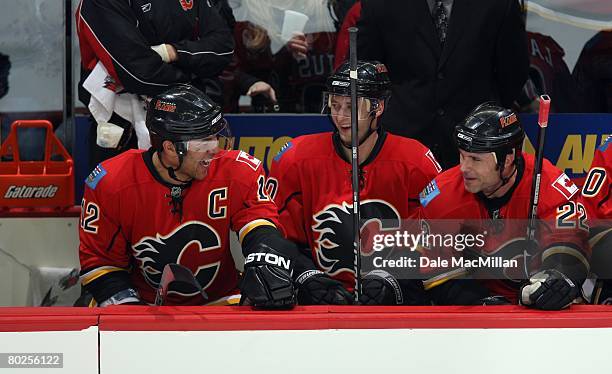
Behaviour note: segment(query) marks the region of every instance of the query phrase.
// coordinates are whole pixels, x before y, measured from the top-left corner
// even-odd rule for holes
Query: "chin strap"
[[[173,168],[169,166],[168,166],[164,163],[160,152],[158,150],[157,152],[158,158],[161,164],[167,171],[170,177],[175,180],[181,183],[186,184],[191,182],[191,179],[187,180],[182,180],[177,177],[175,173],[176,170],[180,169],[183,159],[182,155],[179,155],[179,164],[177,168]]]
[[[508,176],[507,177],[503,177],[504,166],[500,167],[500,171],[499,173],[502,183],[493,191],[491,193],[485,194],[485,197],[489,198],[501,188],[506,185],[509,181],[517,172],[518,171],[517,162],[513,162],[514,169],[512,173]]]

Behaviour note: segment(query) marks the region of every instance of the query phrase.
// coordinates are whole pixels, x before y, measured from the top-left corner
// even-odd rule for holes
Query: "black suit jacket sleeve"
[[[529,58],[527,44],[527,37],[525,27],[521,14],[519,4],[517,0],[509,0],[506,9],[506,14],[504,18],[504,22],[500,30],[495,52],[496,68],[495,73],[501,104],[507,107],[511,107],[514,102],[518,97],[524,84],[527,80],[529,68]]]
[[[380,27],[379,13],[378,10],[384,8],[384,4],[375,4],[385,2],[382,0],[362,0],[361,16],[357,24],[358,30],[358,41],[357,46],[358,58],[361,60],[377,60],[385,64],[385,56],[382,40],[383,38]]]

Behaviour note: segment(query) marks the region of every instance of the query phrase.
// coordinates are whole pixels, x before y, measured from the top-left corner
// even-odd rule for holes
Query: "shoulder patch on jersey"
[[[612,143],[612,135],[608,135],[608,137],[607,138],[599,148],[599,149],[601,152],[605,152],[607,149]]]
[[[564,172],[552,183],[552,186],[569,200],[579,189],[570,179]]]
[[[433,163],[434,167],[439,174],[442,170],[442,168],[441,166],[436,159],[432,151],[428,149],[426,153],[426,157]]]
[[[236,161],[241,162],[247,164],[252,170],[256,171],[261,164],[261,161],[248,153],[243,151],[240,151],[237,156]]]
[[[103,168],[101,164],[98,164],[90,174],[85,180],[85,182],[89,188],[94,189],[94,191],[97,186],[97,185],[100,181],[107,173],[107,171]]]
[[[274,156],[273,160],[276,162],[278,162],[284,153],[292,147],[293,145],[292,141],[288,141],[288,142],[284,144],[276,155]]]
[[[436,197],[440,194],[440,191],[435,180],[432,180],[424,189],[419,195],[420,202],[423,207],[425,207]]]

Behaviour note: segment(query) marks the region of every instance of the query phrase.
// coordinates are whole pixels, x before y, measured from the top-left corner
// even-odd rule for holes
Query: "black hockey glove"
[[[308,270],[298,276],[296,280],[298,305],[349,305],[353,303],[353,295],[344,288],[341,282],[333,279],[324,273],[318,270]]]
[[[521,287],[521,304],[531,307],[544,310],[559,310],[568,307],[577,296],[580,289],[572,280],[558,270],[552,269],[548,269],[537,273],[530,278],[528,283]]]
[[[364,276],[362,283],[362,293],[360,296],[360,303],[363,305],[422,305],[426,304],[422,281],[415,279],[407,279],[397,280],[394,276],[383,270],[373,270]]]
[[[295,304],[295,292],[291,275],[293,267],[292,260],[286,258],[270,247],[264,244],[258,244],[255,252],[249,254],[245,259],[244,272],[239,287],[241,291],[241,305],[251,305],[257,308],[270,309],[287,309],[292,308]]]
[[[485,306],[490,305],[510,305],[512,304],[508,299],[503,296],[490,296],[480,299],[476,305],[481,305]]]

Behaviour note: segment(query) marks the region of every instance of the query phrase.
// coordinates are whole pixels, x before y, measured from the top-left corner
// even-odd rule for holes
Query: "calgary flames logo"
[[[342,272],[349,272],[354,274],[354,264],[355,260],[353,248],[352,205],[342,201],[342,205],[332,204],[327,206],[319,212],[313,215],[314,223],[313,230],[320,235],[315,240],[316,257],[319,264],[329,275],[336,275]],[[365,200],[360,203],[361,226],[362,236],[365,227],[374,224],[378,226],[374,231],[382,231],[400,229],[400,215],[394,207],[385,201],[381,200]],[[372,254],[372,247],[362,244],[362,254],[366,256]],[[369,240],[362,237],[362,243],[368,243]]]
[[[156,235],[156,237],[144,237],[133,246],[134,256],[147,283],[154,288],[158,288],[164,266],[169,263],[177,263],[187,267],[191,270],[202,287],[206,289],[216,278],[220,265],[218,251],[221,247],[221,241],[219,236],[213,228],[201,222],[195,221],[190,221],[183,224],[166,236]],[[186,289],[183,284],[171,291],[182,296],[193,296],[199,292],[194,289]]]
[[[193,0],[179,0],[181,6],[184,11],[185,11],[189,10],[193,8]]]

